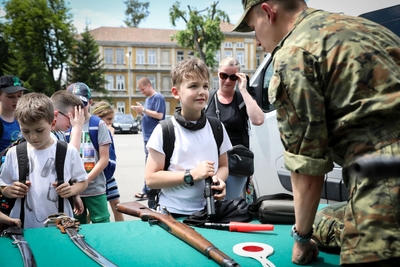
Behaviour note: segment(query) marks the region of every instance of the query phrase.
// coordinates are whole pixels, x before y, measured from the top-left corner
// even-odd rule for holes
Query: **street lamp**
[[[133,113],[131,111],[131,99],[130,78],[131,61],[130,59],[131,55],[131,51],[130,50],[127,54],[126,52],[126,56],[128,59],[128,84],[127,89],[129,101],[128,103],[130,104],[128,106],[129,114]]]

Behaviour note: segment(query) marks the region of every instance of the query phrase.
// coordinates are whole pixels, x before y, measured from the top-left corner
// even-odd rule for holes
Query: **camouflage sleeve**
[[[326,121],[325,106],[325,100],[319,84],[318,70],[319,63],[317,59],[312,55],[300,48],[289,46],[280,49],[274,57],[274,75],[270,81],[269,92],[269,101],[275,106],[277,113],[277,118],[282,141],[286,151],[284,152],[285,166],[291,171],[316,176],[325,174],[333,169],[333,163],[328,148],[328,133]]]

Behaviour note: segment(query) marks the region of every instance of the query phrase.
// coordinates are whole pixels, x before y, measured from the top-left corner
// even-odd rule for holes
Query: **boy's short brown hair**
[[[45,119],[50,125],[54,120],[54,108],[52,102],[49,97],[42,93],[29,93],[22,96],[19,100],[16,107],[15,116],[19,123],[23,123],[29,126],[39,122],[40,120]]]
[[[75,106],[79,106],[83,109],[85,107],[83,103],[80,98],[71,92],[66,90],[60,90],[56,92],[50,98],[53,104],[55,110],[61,111],[62,112],[66,114],[68,113],[70,108],[74,108]]]
[[[170,74],[171,78],[172,86],[175,87],[179,87],[184,80],[189,79],[196,79],[200,78],[200,79],[208,81],[210,77],[210,73],[209,69],[205,63],[201,60],[197,58],[193,58],[185,60],[178,63],[174,69],[172,69]]]

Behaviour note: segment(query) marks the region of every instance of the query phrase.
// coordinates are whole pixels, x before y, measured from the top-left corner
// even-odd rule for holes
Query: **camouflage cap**
[[[244,9],[244,13],[231,31],[242,32],[249,32],[254,31],[250,28],[249,28],[245,20],[248,13],[253,6],[260,3],[265,2],[265,0],[242,0],[243,7]]]

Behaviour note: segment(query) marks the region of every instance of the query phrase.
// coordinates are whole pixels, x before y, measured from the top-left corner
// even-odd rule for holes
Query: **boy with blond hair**
[[[31,93],[20,98],[16,108],[15,115],[17,120],[20,125],[22,134],[27,143],[27,153],[29,165],[29,169],[25,184],[20,182],[18,162],[16,148],[19,146],[14,146],[8,151],[0,177],[0,184],[3,195],[9,198],[15,198],[17,199],[9,217],[15,218],[19,218],[21,211],[21,206],[24,210],[24,228],[31,228],[44,227],[43,223],[49,215],[58,213],[59,205],[64,205],[64,212],[69,216],[73,216],[72,208],[68,200],[69,197],[80,194],[87,186],[87,176],[77,151],[72,145],[68,145],[65,158],[64,171],[64,183],[57,186],[57,176],[55,159],[56,153],[57,141],[51,137],[51,130],[55,127],[54,110],[53,105],[50,98],[40,93]],[[58,194],[63,199],[63,203],[58,203]],[[69,182],[74,182],[71,186]],[[25,197],[24,201],[20,200]]]
[[[163,150],[163,141],[161,124],[157,125],[147,144],[149,154],[145,171],[146,184],[151,188],[160,189],[159,203],[161,207],[166,207],[169,212],[176,216],[186,216],[205,208],[206,200],[203,194],[205,186],[205,179],[211,176],[214,184],[211,189],[221,191],[213,196],[218,200],[223,199],[226,193],[225,188],[225,181],[228,176],[228,168],[227,151],[232,147],[225,129],[221,123],[223,134],[223,142],[218,149],[210,123],[206,117],[204,109],[209,97],[209,68],[199,59],[193,58],[181,62],[171,71],[172,93],[182,106],[176,108],[174,115],[171,119],[174,126],[175,138],[174,148],[167,171],[164,171],[165,152]]]

